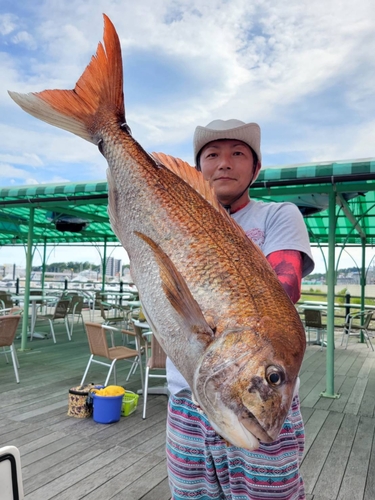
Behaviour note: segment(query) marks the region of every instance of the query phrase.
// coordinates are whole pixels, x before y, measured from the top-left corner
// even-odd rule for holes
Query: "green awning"
[[[38,185],[6,188],[0,189],[0,244],[23,244],[27,241],[29,221],[29,212],[31,207],[35,208],[34,215],[33,244],[67,242],[71,243],[100,242],[106,240],[107,242],[118,241],[111,229],[107,213],[108,193],[107,181],[99,182]],[[88,222],[81,232],[61,231],[56,228],[56,221],[63,216],[68,220],[81,219]],[[51,221],[51,213],[55,214]]]
[[[251,188],[251,198],[267,201],[289,201],[295,203],[304,215],[312,244],[328,244],[328,200],[331,192],[335,193],[337,210],[336,245],[361,245],[364,236],[367,244],[375,244],[375,159],[346,162],[321,163],[262,169],[257,180]],[[107,181],[97,182],[37,185],[12,187],[0,189],[0,245],[15,244],[25,244],[27,240],[30,207],[35,207],[34,218],[33,244],[71,243],[114,242],[118,241],[111,229],[107,213],[108,191]],[[87,225],[79,232],[62,231],[56,230],[56,220],[50,220],[51,211],[57,217],[62,215],[87,221]]]
[[[251,198],[267,201],[289,201],[296,204],[304,215],[304,219],[307,226],[312,244],[327,245],[329,241],[329,197],[333,193],[336,200],[336,245],[362,245],[364,239],[367,245],[374,245],[375,239],[375,159],[346,162],[323,163],[293,166],[289,167],[267,168],[261,171],[257,180],[251,188]]]

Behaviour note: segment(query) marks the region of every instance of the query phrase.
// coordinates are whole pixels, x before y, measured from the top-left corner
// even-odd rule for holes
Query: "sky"
[[[375,157],[375,2],[371,0],[220,0],[86,0],[36,0],[32,2],[0,0],[0,186],[99,180],[105,179],[106,162],[94,145],[78,137],[39,121],[22,111],[10,98],[7,91],[27,92],[55,88],[68,89],[73,87],[94,53],[103,33],[103,13],[107,14],[116,27],[122,45],[126,118],[134,136],[147,151],[162,151],[192,163],[192,136],[197,125],[205,125],[215,119],[237,118],[246,122],[257,122],[261,125],[263,167]],[[1,248],[0,263],[17,258],[15,250]],[[77,255],[76,250],[64,247],[63,254]],[[321,267],[317,256],[317,270]]]

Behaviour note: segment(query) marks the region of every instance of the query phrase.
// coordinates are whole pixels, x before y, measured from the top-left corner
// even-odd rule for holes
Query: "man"
[[[270,443],[260,443],[259,450],[251,451],[229,445],[214,431],[206,417],[191,399],[191,392],[187,383],[169,359],[167,365],[168,386],[171,393],[168,410],[167,433],[167,448],[168,470],[173,500],[188,498],[204,500],[237,499],[261,499],[301,500],[305,498],[303,482],[298,471],[304,444],[304,432],[297,387],[290,410],[277,441]],[[261,167],[260,128],[256,123],[245,123],[238,120],[216,120],[203,127],[197,127],[194,136],[194,155],[196,167],[211,184],[219,201],[243,229],[249,238],[260,247],[293,302],[298,302],[302,277],[310,273],[314,267],[307,233],[301,214],[295,205],[288,203],[265,203],[252,201],[249,196],[249,188],[256,178]]]

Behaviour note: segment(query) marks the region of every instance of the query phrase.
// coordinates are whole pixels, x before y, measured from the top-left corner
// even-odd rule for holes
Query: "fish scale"
[[[109,214],[112,227],[129,256],[132,277],[138,289],[147,319],[166,353],[188,382],[194,397],[216,431],[230,443],[249,449],[256,449],[261,441],[269,442],[276,439],[290,407],[306,344],[305,333],[297,312],[264,256],[239,227],[220,206],[211,188],[200,173],[181,160],[160,154],[149,155],[132,136],[126,123],[123,98],[122,63],[120,42],[113,24],[105,15],[104,43],[99,43],[97,52],[72,91],[50,90],[28,94],[10,93],[11,97],[26,111],[40,119],[76,134],[98,146],[108,163]]]

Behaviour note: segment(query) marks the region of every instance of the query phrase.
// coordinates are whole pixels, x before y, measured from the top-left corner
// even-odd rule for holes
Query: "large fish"
[[[46,90],[39,93],[21,94],[10,92],[11,97],[27,112],[51,124],[69,131],[97,145],[108,162],[109,215],[113,229],[129,255],[132,277],[138,289],[150,323],[162,347],[189,383],[195,399],[217,432],[233,445],[255,450],[261,441],[270,442],[276,439],[290,407],[305,348],[305,333],[296,310],[264,256],[219,205],[211,188],[198,172],[182,161],[162,154],[151,156],[134,140],[125,119],[121,47],[115,28],[104,15],[104,39],[73,90]]]

